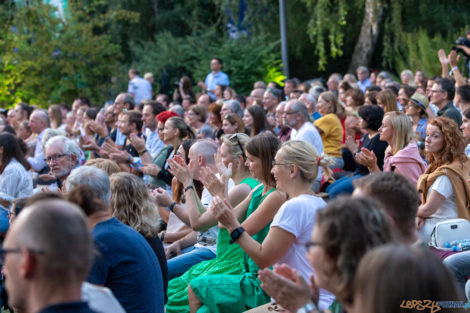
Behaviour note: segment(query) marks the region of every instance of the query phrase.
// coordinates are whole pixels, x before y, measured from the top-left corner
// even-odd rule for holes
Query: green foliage
[[[318,67],[320,70],[324,70],[327,63],[327,49],[324,44],[329,44],[330,56],[334,58],[342,55],[343,51],[342,47],[347,24],[346,21],[346,17],[350,9],[350,6],[346,0],[303,0],[312,13],[312,15],[308,24],[307,33],[309,34],[311,41],[315,43],[315,53],[318,57]]]
[[[437,51],[441,48],[448,47],[453,41],[454,36],[447,36],[447,38],[443,37],[439,34],[433,37],[430,37],[425,30],[421,29],[415,33],[408,33],[403,35],[404,39],[404,44],[400,48],[401,53],[395,53],[391,63],[396,64],[396,68],[398,73],[405,69],[410,69],[414,71],[418,69],[422,69],[429,76],[441,75],[441,66],[438,60]],[[446,52],[450,52],[448,48]]]
[[[90,97],[95,103],[99,103],[108,98],[107,91],[110,85],[110,77],[118,63],[120,54],[118,46],[111,43],[108,35],[93,35],[93,28],[99,23],[105,21],[106,17],[87,19],[84,9],[70,5],[71,14],[64,20],[54,17],[54,7],[47,5],[36,3],[27,7],[14,9],[12,20],[3,24],[0,30],[0,48],[4,51],[0,63],[2,70],[0,77],[0,89],[2,93],[0,100],[0,106],[7,107],[21,100],[45,107],[51,103],[70,102],[77,96],[82,95]]]
[[[441,69],[436,52],[443,47],[448,53],[456,39],[460,36],[464,36],[468,25],[469,14],[468,7],[468,1],[456,0],[451,5],[445,0],[427,0],[402,2],[389,0],[390,1],[386,6],[386,18],[384,22],[383,49],[381,56],[381,66],[396,73],[406,68],[414,70],[421,68],[429,75],[440,75]],[[447,15],[452,18],[442,18]]]
[[[182,37],[175,37],[167,31],[156,36],[153,41],[143,43],[139,45],[134,45],[133,52],[136,62],[132,65],[139,69],[153,72],[157,83],[157,90],[161,89],[160,81],[164,71],[168,75],[170,83],[177,81],[181,76],[186,75],[192,77],[194,81],[204,80],[206,76],[210,71],[210,62],[213,57],[220,57],[224,62],[223,70],[230,76],[230,86],[240,93],[245,94],[250,92],[255,81],[264,79],[271,70],[271,75],[278,76],[281,70],[281,66],[277,53],[273,52],[279,50],[279,42],[266,44],[263,37],[250,37],[233,40],[218,34],[213,28],[206,32]]]

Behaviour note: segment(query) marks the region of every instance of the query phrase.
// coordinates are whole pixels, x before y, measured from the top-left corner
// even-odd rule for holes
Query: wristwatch
[[[245,230],[242,226],[238,227],[230,233],[231,238],[230,243],[231,244],[232,244],[237,241]]]
[[[313,303],[308,303],[298,309],[296,313],[309,313],[315,310],[319,312],[319,310],[317,306]]]

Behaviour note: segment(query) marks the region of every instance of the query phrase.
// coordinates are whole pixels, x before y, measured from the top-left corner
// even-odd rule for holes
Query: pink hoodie
[[[390,151],[387,151],[384,160],[384,164],[383,171],[386,172],[392,171],[393,169],[398,173],[406,177],[416,186],[418,179],[424,172],[427,166],[427,165],[421,157],[419,153],[418,147],[415,141],[411,141],[407,146],[400,150],[393,156]]]

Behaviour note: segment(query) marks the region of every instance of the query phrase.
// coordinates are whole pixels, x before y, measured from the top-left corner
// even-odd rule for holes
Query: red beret
[[[175,117],[179,116],[179,115],[171,111],[164,111],[160,113],[155,118],[157,122],[160,122],[164,124],[168,118]]]

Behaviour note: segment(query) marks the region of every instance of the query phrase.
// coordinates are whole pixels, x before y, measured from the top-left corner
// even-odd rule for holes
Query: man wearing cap
[[[405,112],[412,120],[413,128],[417,134],[421,137],[420,140],[424,140],[426,136],[427,116],[426,112],[429,105],[429,102],[425,95],[418,93],[414,93],[412,97],[408,99],[408,105]]]

